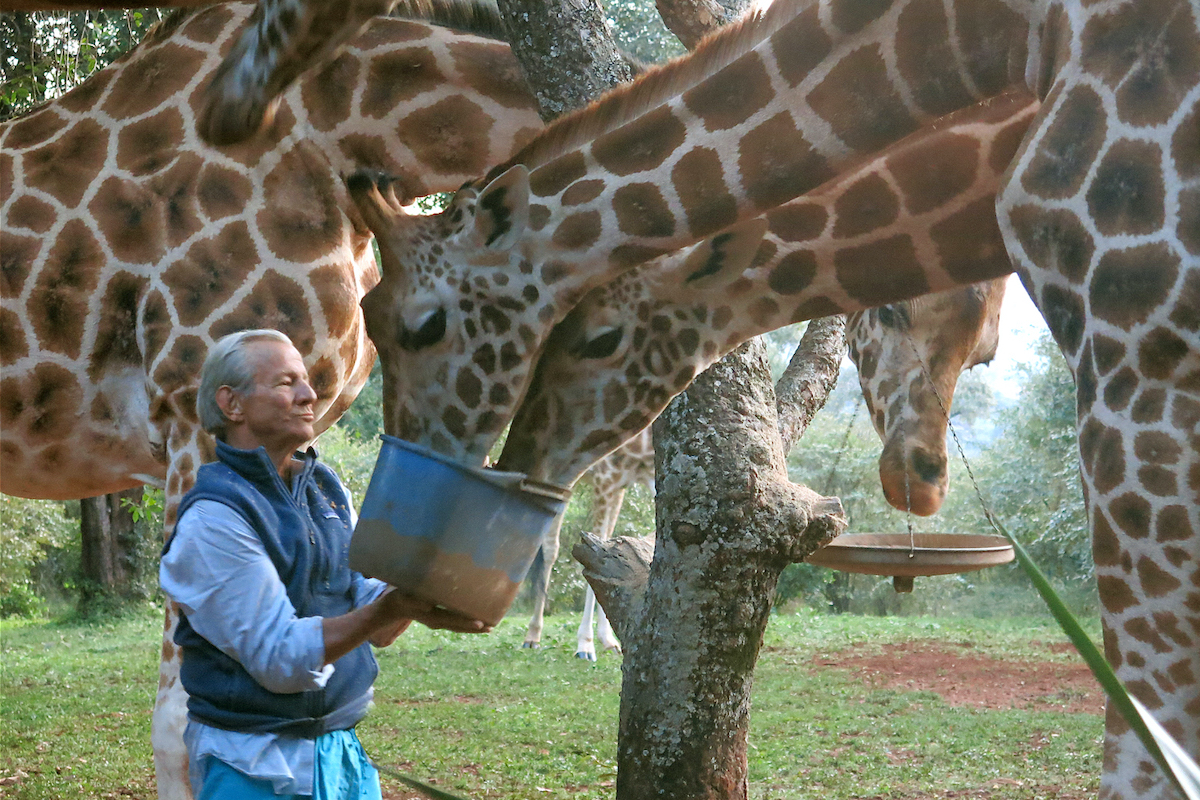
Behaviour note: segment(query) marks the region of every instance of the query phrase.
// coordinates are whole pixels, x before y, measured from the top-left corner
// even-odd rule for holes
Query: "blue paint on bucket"
[[[382,447],[366,494],[350,551],[350,568],[385,580],[405,590],[413,590],[436,602],[492,622],[503,616],[511,597],[501,610],[496,608],[509,593],[507,585],[493,591],[487,587],[456,585],[455,575],[431,575],[432,563],[468,555],[473,568],[502,571],[507,583],[519,584],[529,569],[544,536],[568,502],[569,490],[529,480],[523,475],[461,465],[425,447],[383,434]],[[483,608],[464,608],[472,602],[463,597],[490,596]],[[463,577],[466,582],[482,580],[479,572]]]

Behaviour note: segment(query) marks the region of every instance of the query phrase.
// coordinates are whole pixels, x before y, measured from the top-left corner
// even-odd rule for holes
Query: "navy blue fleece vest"
[[[195,487],[181,500],[180,517],[199,499],[213,500],[228,505],[245,518],[262,541],[299,617],[331,617],[346,613],[353,608],[352,581],[346,558],[353,526],[344,493],[332,470],[318,463],[312,450],[299,457],[305,462],[294,488],[287,487],[263,448],[248,452],[217,442],[218,461],[199,468]],[[378,668],[369,645],[364,643],[335,662],[335,671],[323,689],[291,694],[276,694],[262,687],[235,659],[228,657],[198,634],[182,614],[174,639],[183,649],[181,679],[188,696],[189,715],[200,722],[224,729],[251,732],[275,732],[312,739],[328,731],[329,717],[335,710],[342,727],[350,727],[364,716]]]

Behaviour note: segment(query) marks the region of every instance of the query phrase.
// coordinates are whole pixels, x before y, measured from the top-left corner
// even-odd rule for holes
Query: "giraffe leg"
[[[589,585],[586,591],[582,619],[577,634],[577,646],[575,656],[579,659],[594,662],[596,658],[595,642],[593,636],[593,616],[598,606],[593,591]]]
[[[562,523],[562,514],[546,533],[526,579],[533,593],[533,610],[522,648],[539,649],[543,629],[544,615],[553,565],[557,558],[560,547],[559,535]]]
[[[179,618],[179,612],[175,604],[168,602],[166,609],[158,688],[152,717],[151,736],[159,800],[191,800],[192,796],[188,773],[188,757],[182,738],[187,719],[187,695],[180,682],[181,650],[172,642]]]
[[[597,601],[596,606],[596,637],[600,646],[601,652],[613,652],[618,654],[622,652],[620,643],[614,632],[602,606]]]
[[[183,737],[187,722],[187,696],[180,679],[182,651],[173,641],[179,618],[179,608],[169,600],[166,608],[158,686],[152,718],[151,739],[154,757],[158,795],[160,800],[193,800],[188,774],[189,764]],[[173,443],[168,468],[164,504],[165,538],[169,538],[175,525],[180,501],[195,482],[195,472],[203,458],[199,432],[189,425],[174,424],[163,440]],[[204,450],[212,450],[209,444]]]

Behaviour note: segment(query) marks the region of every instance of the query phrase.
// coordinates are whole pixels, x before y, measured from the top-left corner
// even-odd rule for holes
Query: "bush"
[[[42,613],[45,608],[44,598],[65,586],[72,586],[74,576],[78,574],[79,553],[78,518],[78,502],[42,501],[0,495],[0,571],[0,616],[22,615],[27,616]]]

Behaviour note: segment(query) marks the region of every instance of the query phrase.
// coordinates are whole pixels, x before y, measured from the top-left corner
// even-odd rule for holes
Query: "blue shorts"
[[[378,775],[353,731],[335,731],[317,738],[314,765],[314,792],[311,800],[382,800]],[[251,778],[216,758],[208,758],[202,785],[196,800],[276,800],[281,797],[296,800],[303,800],[310,795],[275,795],[271,780]]]

